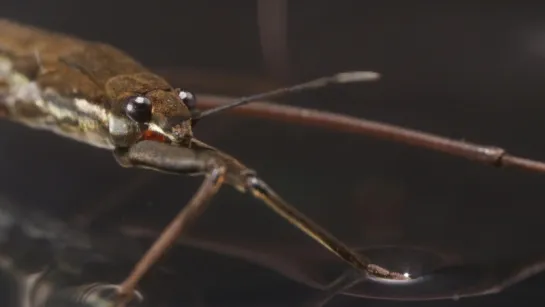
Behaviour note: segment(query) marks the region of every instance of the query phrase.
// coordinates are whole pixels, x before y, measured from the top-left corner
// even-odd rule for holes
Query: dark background
[[[545,5],[519,1],[488,4],[465,1],[335,1],[318,0],[263,2],[259,9],[257,1],[26,1],[1,1],[0,15],[23,22],[114,44],[171,79],[175,85],[202,93],[241,95],[344,70],[374,70],[384,75],[379,83],[329,88],[284,99],[292,104],[340,112],[508,148],[517,154],[539,159],[545,156],[543,137],[545,106]],[[434,264],[438,253],[464,263],[509,270],[545,256],[543,175],[511,170],[500,170],[439,154],[354,135],[233,116],[226,114],[201,121],[195,135],[241,159],[294,205],[355,248],[393,246],[427,248],[412,260],[400,259],[401,252],[378,251],[391,264],[417,271]],[[93,236],[95,252],[113,260],[113,269],[87,269],[88,278],[121,278],[151,240],[135,240],[135,228],[150,239],[179,210],[199,184],[199,179],[175,177],[119,168],[108,152],[8,123],[0,124],[0,189],[5,206],[27,217],[39,212],[74,232],[78,231]],[[325,285],[327,267],[338,261],[256,201],[225,187],[208,211],[148,279],[148,287],[169,306],[287,306],[306,301],[320,292],[293,279],[304,276]],[[543,306],[545,277],[539,275],[495,295],[454,301],[394,302],[339,296],[328,306],[483,306]],[[38,249],[32,242],[21,265],[48,260],[48,246]],[[112,208],[87,225],[76,218],[98,211],[99,205]],[[82,255],[69,248],[64,256],[79,266]],[[255,263],[260,262],[274,270],[264,269]],[[283,4],[286,15],[269,13],[281,11]],[[130,228],[132,236],[118,230]]]

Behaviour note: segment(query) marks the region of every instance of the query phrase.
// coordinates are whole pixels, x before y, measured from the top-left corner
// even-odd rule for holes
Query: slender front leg
[[[316,241],[360,272],[364,279],[367,275],[385,277],[392,275],[398,276],[402,274],[390,272],[371,263],[369,259],[355,252],[338,239],[289,204],[278,195],[251,171],[229,156],[196,141],[191,149],[148,141],[143,141],[135,145],[126,152],[117,154],[118,161],[127,166],[133,166],[153,169],[165,172],[183,174],[206,174],[207,178],[190,204],[186,207],[163,233],[137,267],[141,265],[144,269],[137,269],[143,273],[134,273],[127,279],[136,281],[125,281],[127,291],[131,291],[137,281],[143,274],[174,241],[179,235],[182,229],[189,219],[194,219],[204,208],[204,203],[214,195],[225,177],[227,183],[244,192],[250,192],[253,196],[262,200],[273,210]],[[151,263],[146,265],[142,263]]]
[[[247,187],[252,194],[263,201],[273,210],[316,241],[356,269],[361,272],[368,272],[369,268],[370,260],[360,255],[349,248],[341,241],[289,204],[278,195],[260,179],[250,175],[247,179]]]
[[[365,276],[369,275],[384,278],[405,280],[410,279],[397,272],[391,272],[377,265],[371,263],[369,259],[355,252],[347,246],[341,241],[290,205],[278,195],[260,179],[251,175],[247,177],[247,187],[254,196],[262,200],[273,210],[336,255]]]
[[[206,205],[217,192],[222,184],[225,171],[224,167],[216,167],[206,177],[199,189],[190,201],[178,214],[164,230],[159,237],[136,265],[134,269],[121,285],[121,295],[132,293],[138,282],[143,276],[173,244],[190,222],[196,219],[205,209]]]
[[[226,171],[225,167],[221,166],[211,159],[207,161],[203,161],[194,151],[184,148],[174,148],[176,153],[175,160],[169,159],[173,155],[157,149],[170,149],[173,147],[153,146],[155,144],[148,144],[143,146],[138,146],[128,151],[125,157],[130,162],[141,166],[146,165],[160,168],[169,167],[165,170],[180,172],[204,172],[206,177],[199,189],[188,203],[164,230],[142,258],[141,258],[127,278],[121,283],[119,293],[122,300],[120,304],[121,306],[129,299],[138,283],[144,275],[166,252],[173,244],[190,222],[194,220],[204,211],[206,206],[222,185]],[[146,146],[151,145],[154,150],[150,152],[150,148]]]
[[[255,197],[265,202],[271,209],[343,260],[362,273],[377,276],[382,275],[373,268],[377,266],[370,266],[370,260],[352,250],[342,242],[284,200],[277,194],[264,182],[243,166],[227,155],[197,142],[193,143],[194,149],[189,149],[146,141],[137,144],[130,150],[131,162],[133,166],[147,167],[162,171],[166,171],[174,173],[185,173],[190,172],[194,174],[202,173],[209,161],[220,161],[222,165],[229,165],[226,175],[229,183],[240,190],[249,192]]]

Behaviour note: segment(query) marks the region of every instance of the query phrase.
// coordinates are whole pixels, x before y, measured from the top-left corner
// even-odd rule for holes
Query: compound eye
[[[197,100],[196,102],[196,97],[193,93],[186,91],[180,91],[179,96],[179,97],[187,107],[189,110],[193,110],[196,106]]]
[[[125,107],[125,111],[128,117],[135,121],[139,123],[147,123],[151,120],[152,114],[152,106],[151,102],[148,98],[141,96],[136,96],[128,99],[127,103]]]

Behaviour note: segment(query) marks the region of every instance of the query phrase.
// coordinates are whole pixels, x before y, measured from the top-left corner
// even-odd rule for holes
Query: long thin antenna
[[[379,73],[368,71],[356,71],[354,72],[344,72],[336,74],[332,76],[324,77],[293,86],[281,88],[267,92],[241,98],[231,103],[224,105],[198,113],[193,116],[194,120],[200,119],[209,115],[220,112],[258,100],[268,99],[305,90],[320,88],[333,84],[351,83],[360,82],[365,82],[378,80],[380,77]]]

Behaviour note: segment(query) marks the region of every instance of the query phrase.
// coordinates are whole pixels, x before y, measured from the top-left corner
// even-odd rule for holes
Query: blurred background
[[[545,156],[543,137],[545,103],[545,4],[514,1],[486,5],[472,1],[334,1],[318,0],[154,1],[1,0],[0,17],[112,44],[126,51],[182,89],[221,96],[241,96],[345,70],[374,70],[384,77],[377,83],[337,86],[287,97],[279,102],[354,115],[505,148],[515,154],[543,160]],[[195,136],[231,154],[253,168],[288,201],[344,241],[387,266],[416,275],[429,274],[429,282],[410,286],[394,286],[371,282],[360,284],[329,302],[328,306],[514,306],[543,306],[545,275],[538,274],[545,255],[544,176],[515,170],[500,170],[445,155],[365,137],[280,122],[259,120],[226,113],[200,121]],[[119,282],[160,231],[193,194],[201,179],[178,177],[119,167],[109,152],[3,121],[0,126],[0,209],[25,227],[43,231],[39,238],[26,236],[24,231],[1,242],[0,251],[13,257],[22,271],[30,271],[52,262],[64,264],[77,280]],[[201,218],[142,284],[149,306],[298,306],[320,298],[322,290],[346,268],[342,263],[259,202],[226,186]],[[12,277],[5,273],[0,299],[5,307],[14,302]],[[506,287],[501,293],[454,300],[463,294]],[[406,297],[418,300],[438,298],[442,301],[390,301]]]

